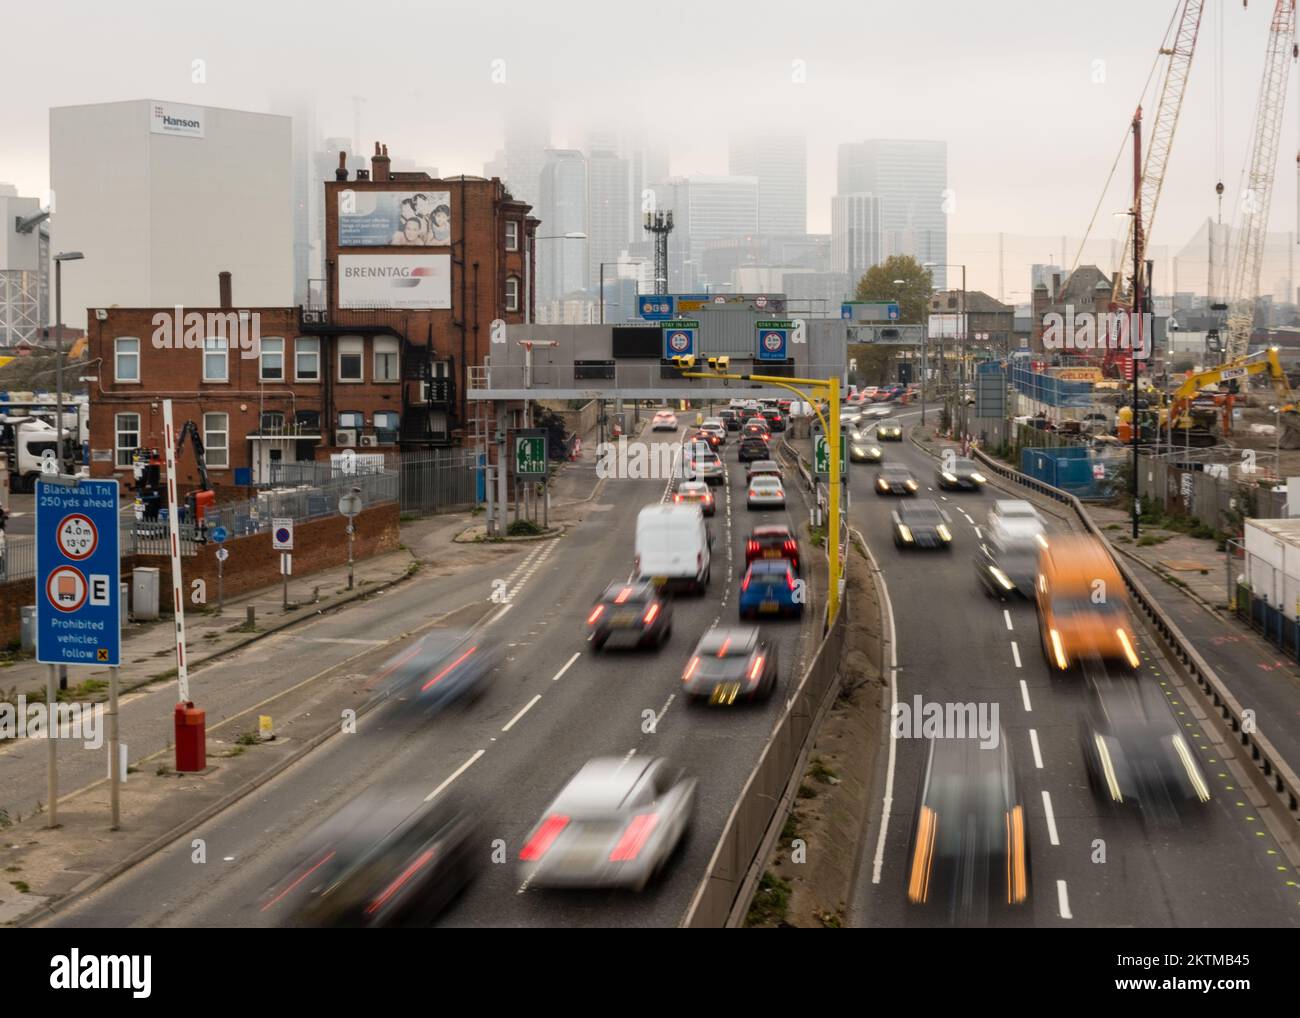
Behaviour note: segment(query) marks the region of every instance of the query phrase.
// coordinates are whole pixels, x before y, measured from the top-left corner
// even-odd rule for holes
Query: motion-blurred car
[[[862,406],[860,413],[862,419],[867,421],[880,419],[889,417],[893,411],[893,407],[887,404],[872,404]]]
[[[757,417],[747,419],[741,429],[741,438],[759,437],[766,441],[770,441],[771,430],[766,421]]]
[[[875,486],[878,495],[884,495],[893,494],[906,496],[913,495],[919,490],[919,486],[908,468],[900,464],[893,464],[887,463],[882,465],[881,469],[877,472]]]
[[[740,442],[738,450],[739,461],[743,463],[770,459],[771,451],[765,434],[763,435],[751,435],[743,437]]]
[[[902,429],[900,424],[889,422],[878,424],[876,434],[878,439],[884,441],[902,441]]]
[[[278,917],[285,926],[380,927],[411,924],[428,925],[477,874],[481,834],[476,814],[464,802],[445,794],[425,803],[426,787],[415,786],[389,791],[374,787],[360,794],[309,835],[298,848],[298,860],[287,876],[268,893],[260,911]]]
[[[747,510],[761,509],[784,508],[786,503],[783,483],[780,478],[767,474],[761,474],[751,478],[747,487]]]
[[[891,513],[894,545],[906,549],[925,548],[946,550],[951,548],[953,538],[947,517],[934,500],[925,499],[904,505]]]
[[[660,594],[653,583],[638,581],[634,582],[615,582],[608,585],[587,616],[587,624],[591,637],[590,641],[593,652],[598,652],[609,644],[660,648],[670,639],[672,630],[672,615],[671,602]]]
[[[747,482],[751,480],[756,476],[765,475],[773,476],[779,479],[783,479],[783,470],[776,461],[769,459],[749,461],[746,470],[746,478]]]
[[[666,430],[675,432],[678,430],[679,424],[676,414],[668,410],[664,410],[656,413],[653,418],[652,423],[652,431],[661,431]]]
[[[683,692],[692,703],[707,700],[712,705],[730,706],[739,700],[767,700],[776,687],[779,671],[778,648],[762,636],[758,627],[728,627],[711,629],[702,636],[683,672]]]
[[[947,464],[942,464],[937,470],[936,483],[943,490],[981,490],[987,479],[981,471],[977,462],[970,459],[958,458]]]
[[[1195,754],[1179,726],[1165,695],[1156,683],[1143,677],[1091,676],[1087,684],[1087,705],[1080,717],[1080,739],[1092,789],[1099,798],[1117,806],[1136,805],[1153,818],[1172,818],[1188,805],[1194,806],[1210,801],[1211,792]]]
[[[727,430],[724,422],[719,418],[708,418],[699,426],[699,430],[704,431],[717,436],[719,445],[725,445],[727,438]]]
[[[419,708],[434,711],[456,702],[475,699],[484,692],[504,658],[504,645],[480,632],[461,628],[450,629],[438,628],[419,639],[411,647],[389,659],[381,668],[375,683],[377,689],[392,696],[409,700]]]
[[[686,437],[686,441],[692,443],[705,443],[714,451],[718,450],[723,444],[723,437],[717,431],[700,426],[690,430]]]
[[[986,592],[1003,601],[1020,597],[1032,598],[1034,594],[1038,554],[1038,545],[1032,541],[1000,545],[991,535],[988,540],[982,543],[974,558],[975,572]]]
[[[692,503],[699,504],[704,516],[711,517],[715,515],[716,509],[714,495],[706,482],[700,481],[683,481],[678,484],[673,499],[674,503]]]
[[[529,834],[520,853],[521,875],[528,886],[604,888],[623,887],[641,891],[668,861],[692,822],[697,782],[662,757],[638,756],[598,758],[588,761],[564,787]]]
[[[1028,826],[1006,734],[999,729],[997,746],[985,747],[979,738],[932,738],[919,789],[915,820],[908,853],[906,899],[912,906],[934,913],[935,917],[957,925],[982,925],[999,912],[1019,909],[1028,903],[1032,886]]]
[[[738,411],[734,409],[728,408],[720,411],[719,416],[728,431],[739,431],[741,426],[741,419]]]
[[[879,445],[873,442],[864,434],[850,435],[849,443],[850,461],[855,462],[883,462],[883,450]]]
[[[760,411],[760,416],[769,426],[770,430],[774,433],[783,432],[786,428],[785,420],[780,410],[774,406]]]
[[[770,524],[755,527],[746,539],[745,563],[747,567],[755,561],[784,559],[789,562],[796,575],[800,573],[801,557],[798,541],[786,524]]]
[[[1124,582],[1104,546],[1094,537],[1079,535],[1053,535],[1039,551],[1036,597],[1041,642],[1047,663],[1063,673],[1087,661],[1114,661],[1135,670],[1140,666],[1137,640]]]
[[[990,536],[1001,541],[1036,540],[1038,535],[1046,535],[1045,524],[1033,504],[1025,500],[1007,499],[1000,499],[995,501],[989,512],[987,523]]]
[[[739,618],[745,619],[771,615],[801,617],[804,609],[803,598],[804,584],[797,576],[792,563],[783,559],[757,559],[749,564],[742,579],[738,603]]]

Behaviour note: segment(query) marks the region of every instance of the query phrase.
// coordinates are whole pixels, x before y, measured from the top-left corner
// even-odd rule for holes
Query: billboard
[[[339,307],[346,309],[451,309],[450,255],[339,255]]]
[[[380,191],[345,188],[338,192],[338,241],[340,247],[391,246],[451,246],[451,216],[450,191]]]

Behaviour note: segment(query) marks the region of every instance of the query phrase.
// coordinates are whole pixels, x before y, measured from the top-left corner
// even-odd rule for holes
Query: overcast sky
[[[443,174],[478,173],[502,142],[505,115],[513,109],[549,111],[553,143],[578,145],[587,126],[640,127],[668,142],[674,174],[725,173],[727,132],[765,124],[803,127],[809,140],[809,230],[829,232],[837,143],[875,137],[944,139],[949,143],[949,186],[955,190],[952,257],[970,257],[974,285],[995,290],[996,276],[976,235],[999,232],[1058,238],[1036,261],[1059,260],[1060,235],[1083,235],[1176,5],[1173,0],[890,0],[722,0],[620,4],[569,0],[444,2],[247,0],[121,3],[49,1],[8,5],[4,16],[5,52],[0,67],[0,180],[15,183],[22,194],[40,194],[48,185],[48,111],[51,106],[141,98],[267,111],[273,90],[300,87],[315,96],[322,134],[353,134],[353,95],[361,95],[362,136],[387,142],[390,154],[437,166]],[[1222,40],[1224,220],[1230,222],[1249,142],[1272,3],[1208,0],[1153,242],[1181,247],[1214,209],[1219,142],[1214,113],[1216,50]],[[1288,91],[1271,222],[1277,232],[1296,229],[1297,76]],[[1129,161],[1126,155],[1094,231],[1105,238],[1123,230],[1113,213],[1128,207]],[[192,82],[195,60],[204,60],[205,83]],[[1004,289],[1028,291],[1019,274]]]

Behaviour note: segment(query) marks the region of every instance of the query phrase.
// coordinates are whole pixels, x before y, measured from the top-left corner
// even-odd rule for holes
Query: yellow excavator
[[[1279,421],[1283,431],[1279,443],[1282,448],[1300,448],[1300,407],[1280,363],[1276,346],[1199,372],[1189,373],[1185,380],[1159,407],[1158,424],[1161,434],[1170,437],[1174,446],[1206,447],[1213,446],[1230,433],[1234,392],[1221,392],[1216,397],[1213,411],[1194,410],[1191,403],[1205,386],[1233,382],[1267,371],[1280,405]],[[1117,412],[1118,430],[1121,441],[1131,441],[1131,409],[1124,407]],[[1222,410],[1221,430],[1216,434],[1214,421]],[[1149,422],[1142,422],[1143,438],[1149,430]]]

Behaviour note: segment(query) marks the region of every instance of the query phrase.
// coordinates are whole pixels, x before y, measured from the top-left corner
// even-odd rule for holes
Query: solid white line
[[[552,681],[558,681],[576,661],[581,656],[581,652],[576,652],[569,660],[553,677]]]
[[[1021,661],[1018,649],[1018,645],[1016,641],[1011,641],[1011,649],[1012,649],[1015,666],[1018,668],[1022,667]]]
[[[427,802],[432,800],[462,774],[484,754],[485,750],[479,749],[463,764],[436,788],[423,800]]]
[[[537,694],[500,730],[504,733],[509,731],[541,698],[541,694]]]
[[[1060,844],[1052,807],[1050,794],[1045,788],[1042,793],[1045,815],[1049,833],[1049,841],[1054,847]]]
[[[1032,708],[1026,681],[1022,679],[1020,682],[1024,707],[1027,712],[1032,712]]]
[[[1064,879],[1057,880],[1058,902],[1059,911],[1061,918],[1068,919],[1072,919],[1073,917],[1069,907],[1067,884]]]
[[[1041,770],[1044,766],[1036,730],[1031,728],[1029,732],[1033,755],[1036,767]]]
[[[507,603],[488,621],[487,625],[491,625],[501,618],[513,607],[513,603]]]
[[[880,884],[886,843],[892,804],[896,762],[897,740],[890,736],[885,791],[883,799],[880,829],[873,862],[872,884]],[[893,711],[897,701],[897,642],[895,620],[887,585],[877,565],[877,571],[889,621],[890,645],[890,671],[889,678],[890,700],[890,718],[894,716]]]
[[[1012,620],[1008,609],[1004,609],[1004,617],[1008,631],[1011,631],[1013,628]]]

